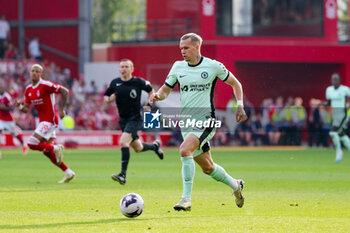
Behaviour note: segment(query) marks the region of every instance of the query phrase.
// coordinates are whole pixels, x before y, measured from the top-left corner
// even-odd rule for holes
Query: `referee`
[[[131,146],[137,153],[149,150],[153,150],[161,160],[163,157],[163,152],[160,147],[160,141],[156,140],[152,144],[148,143],[142,143],[139,139],[137,132],[141,127],[141,108],[140,99],[142,90],[148,92],[149,96],[154,92],[149,82],[137,77],[132,76],[134,69],[133,62],[127,58],[120,61],[119,71],[122,76],[112,80],[104,95],[104,102],[108,104],[116,101],[120,119],[119,124],[122,130],[122,134],[119,141],[121,148],[122,155],[121,162],[121,171],[118,175],[112,174],[111,178],[123,185],[126,183],[126,174],[130,156],[129,146]]]

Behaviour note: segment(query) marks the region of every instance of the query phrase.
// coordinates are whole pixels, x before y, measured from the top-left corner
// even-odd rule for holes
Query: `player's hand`
[[[159,101],[161,99],[158,93],[154,93],[150,95],[149,98],[149,103],[152,104],[153,104],[154,101]]]
[[[66,111],[63,109],[59,109],[58,112],[60,118],[63,119],[66,115]]]
[[[14,105],[18,108],[19,107],[21,103],[16,99],[14,103]]]
[[[240,106],[240,104],[237,108],[236,113],[236,121],[239,123],[241,123],[247,120],[248,117],[247,116],[243,107],[244,106]]]

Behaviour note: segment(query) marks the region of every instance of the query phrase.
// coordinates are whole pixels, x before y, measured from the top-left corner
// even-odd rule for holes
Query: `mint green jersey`
[[[202,57],[198,65],[191,66],[185,61],[176,61],[173,65],[164,84],[171,88],[173,88],[178,82],[181,95],[181,105],[182,109],[198,109],[197,114],[194,114],[200,117],[215,117],[215,111],[213,101],[214,91],[217,78],[221,79],[222,81],[226,81],[229,75],[229,72],[222,63],[205,57]]]
[[[346,106],[346,97],[350,97],[350,91],[349,87],[342,85],[341,85],[336,89],[335,90],[334,86],[329,86],[326,90],[326,99],[330,101],[331,103],[331,107],[334,108],[345,108]]]

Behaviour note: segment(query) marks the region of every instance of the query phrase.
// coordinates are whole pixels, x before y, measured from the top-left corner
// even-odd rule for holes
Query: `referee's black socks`
[[[121,165],[122,168],[121,173],[125,175],[126,175],[126,171],[127,171],[128,164],[130,157],[130,152],[129,147],[122,147],[121,150],[122,154]]]
[[[155,151],[156,149],[156,145],[152,143],[142,143],[143,147],[142,151],[152,150]]]

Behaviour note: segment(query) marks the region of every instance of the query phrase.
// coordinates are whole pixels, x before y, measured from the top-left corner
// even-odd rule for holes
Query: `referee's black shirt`
[[[149,93],[152,89],[152,88],[149,82],[137,77],[133,77],[127,81],[124,81],[119,77],[113,80],[112,80],[108,88],[105,92],[104,96],[110,96],[114,93],[116,96],[116,102],[118,109],[120,118],[125,118],[136,117],[138,120],[141,116],[140,115],[141,106],[140,102],[142,89],[143,90]]]

